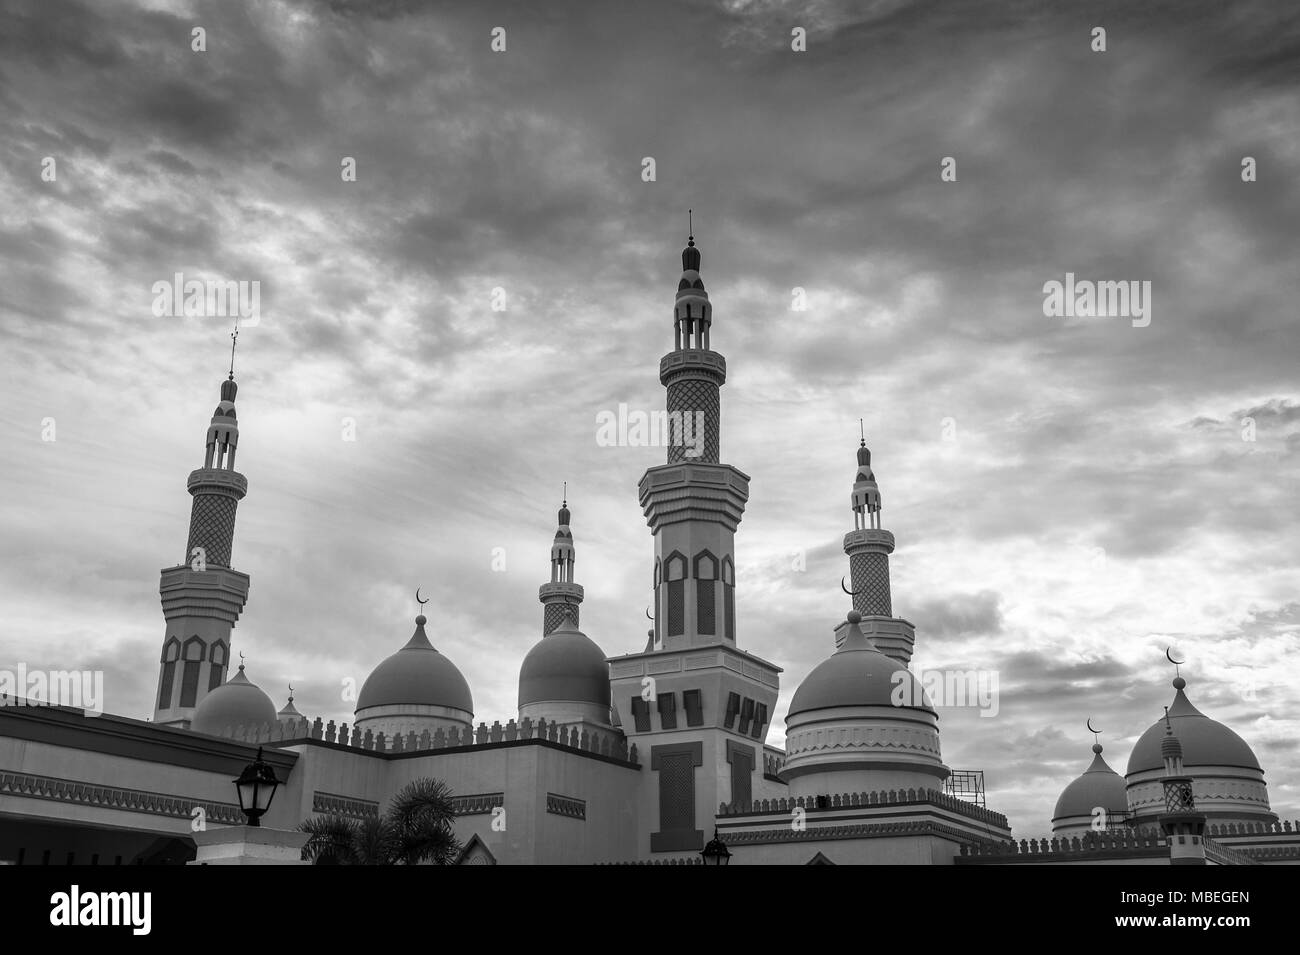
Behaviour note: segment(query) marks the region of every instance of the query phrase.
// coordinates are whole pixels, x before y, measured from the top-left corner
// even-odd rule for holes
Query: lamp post
[[[255,760],[244,768],[239,778],[233,780],[236,787],[241,810],[246,816],[248,826],[260,827],[260,818],[269,808],[279,782],[272,767],[262,760],[263,750],[259,747]]]
[[[705,865],[728,865],[731,856],[731,852],[719,837],[716,827],[713,839],[708,842],[700,854]]]

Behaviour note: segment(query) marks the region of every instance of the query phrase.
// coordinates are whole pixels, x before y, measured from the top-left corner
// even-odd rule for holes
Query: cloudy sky
[[[7,2],[0,37],[0,493],[0,666],[104,668],[108,711],[151,716],[162,635],[157,571],[182,559],[190,505],[186,491],[229,360],[229,319],[154,316],[152,286],[175,275],[261,282],[261,320],[239,336],[239,463],[251,490],[240,507],[233,562],[253,579],[234,645],[278,704],[292,680],[303,713],[351,720],[341,690],[410,637],[417,585],[430,595],[431,638],[467,675],[480,720],[513,716],[519,662],[537,637],[560,484],[568,481],[586,631],[611,655],[642,648],[653,545],[637,502],[636,481],[663,449],[598,445],[599,411],[663,407],[656,363],[667,349],[689,206],[714,307],[713,346],[728,357],[721,456],[751,476],[751,499],[737,538],[739,645],[785,668],[771,741],[779,743],[792,689],[828,653],[849,601],[839,590],[859,417],[864,417],[895,553],[894,610],[917,625],[919,667],[995,670],[1001,686],[998,716],[941,710],[945,761],[986,773],[990,801],[1024,837],[1047,832],[1056,795],[1088,762],[1092,716],[1115,769],[1172,696],[1165,646],[1185,656],[1192,701],[1248,739],[1264,765],[1275,810],[1300,815],[1300,588],[1300,389],[1297,385],[1300,18],[1284,4],[658,2],[651,4]],[[1043,284],[1078,279],[1151,282],[1150,321],[1046,317]],[[807,52],[791,51],[792,28],[807,29]],[[207,52],[191,50],[193,27],[205,28]],[[506,51],[492,51],[492,28],[505,27]]]

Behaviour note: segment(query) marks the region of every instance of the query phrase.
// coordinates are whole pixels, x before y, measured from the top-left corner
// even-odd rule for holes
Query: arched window
[[[696,588],[697,610],[696,617],[698,634],[716,635],[716,589],[718,574],[718,560],[706,549],[694,557],[694,576],[697,581]]]
[[[687,561],[685,555],[675,551],[665,559],[665,577],[668,589],[667,600],[668,621],[667,626],[667,636],[683,635],[685,629],[685,581],[687,573]]]
[[[185,641],[182,654],[184,661],[180,699],[179,707],[191,707],[195,705],[200,672],[205,652],[205,644],[196,634]]]
[[[177,662],[180,657],[180,642],[176,637],[172,637],[166,641],[161,656],[162,668],[158,706],[159,710],[170,708]]]

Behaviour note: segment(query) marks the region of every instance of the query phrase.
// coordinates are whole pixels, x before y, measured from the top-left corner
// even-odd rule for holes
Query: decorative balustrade
[[[233,740],[253,744],[286,746],[304,742],[317,741],[365,751],[391,754],[458,749],[490,744],[530,740],[547,741],[566,748],[639,765],[636,743],[629,745],[625,736],[616,732],[604,732],[580,726],[568,726],[540,719],[509,720],[504,726],[497,720],[491,727],[482,721],[476,729],[440,728],[431,734],[427,729],[420,733],[395,734],[390,737],[343,723],[336,726],[334,720],[324,723],[318,716],[313,722],[305,718],[298,721],[284,721],[256,726],[227,727],[222,735]]]

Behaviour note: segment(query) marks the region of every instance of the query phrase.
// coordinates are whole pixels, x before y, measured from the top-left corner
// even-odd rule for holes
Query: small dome
[[[195,709],[190,727],[192,731],[212,735],[222,735],[228,728],[249,725],[275,724],[277,720],[276,710],[269,696],[248,680],[242,664],[234,677],[205,696]]]
[[[1127,812],[1126,781],[1106,763],[1101,754],[1101,746],[1096,744],[1093,748],[1095,754],[1094,759],[1088,769],[1065,788],[1057,801],[1053,815],[1053,822],[1070,817],[1090,817],[1096,807],[1100,807],[1111,813]]]
[[[867,639],[859,627],[861,615],[856,609],[847,615],[850,626],[842,645],[806,677],[794,694],[787,717],[807,711],[837,707],[893,706],[899,688],[904,681],[910,684],[903,706],[899,708],[933,711],[922,687],[906,666],[880,652]],[[895,676],[898,672],[905,675],[901,680]]]
[[[416,629],[407,644],[381,662],[371,673],[361,688],[356,705],[357,713],[369,707],[396,705],[429,705],[449,707],[473,713],[472,693],[464,677],[452,662],[433,647],[424,630],[427,620],[423,614],[416,617]]]
[[[1205,716],[1191,704],[1184,692],[1185,680],[1175,679],[1176,696],[1168,712],[1168,719],[1182,751],[1184,767],[1190,772],[1192,767],[1215,766],[1238,767],[1262,771],[1259,763],[1249,745],[1228,727]],[[1130,756],[1127,771],[1128,775],[1151,770],[1163,770],[1164,764],[1162,753],[1163,742],[1167,737],[1166,720],[1163,716],[1150,726],[1137,741]]]
[[[518,705],[522,707],[529,704],[547,702],[583,702],[608,707],[611,700],[609,670],[605,654],[591,639],[574,627],[566,616],[557,628],[534,645],[522,663],[519,679]]]

